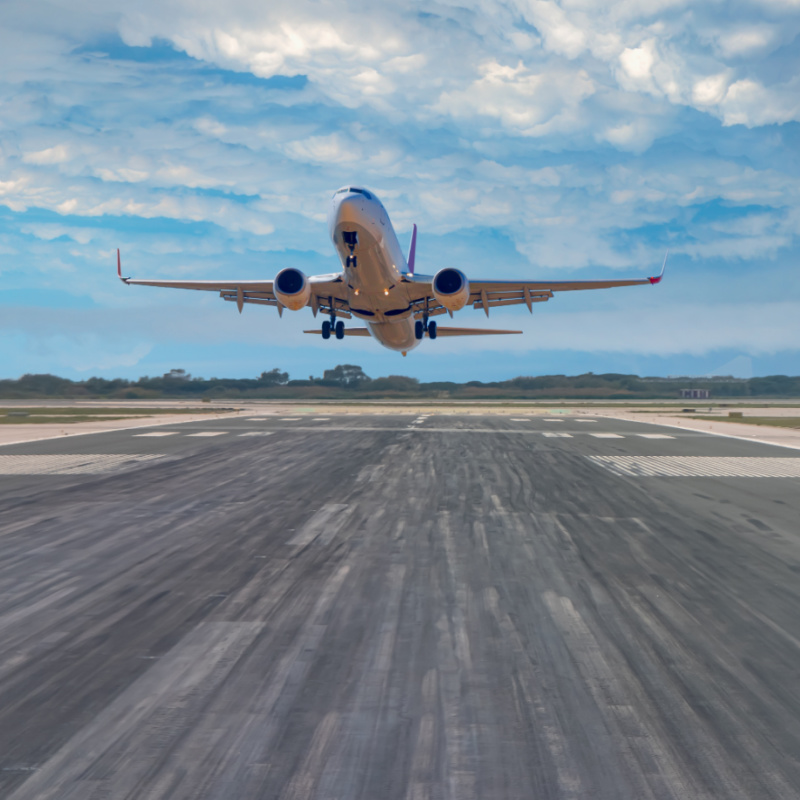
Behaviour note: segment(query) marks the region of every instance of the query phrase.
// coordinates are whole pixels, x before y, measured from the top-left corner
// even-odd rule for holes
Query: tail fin
[[[407,261],[409,274],[414,274],[417,228],[416,224],[413,224],[412,234],[408,257]]]

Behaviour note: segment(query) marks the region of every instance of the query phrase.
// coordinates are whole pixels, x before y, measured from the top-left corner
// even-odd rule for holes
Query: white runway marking
[[[163,437],[168,436],[177,435],[178,431],[155,431],[151,432],[137,434],[133,435],[138,438],[143,437]]]
[[[302,418],[282,418],[278,421],[298,421]]]
[[[240,433],[239,436],[244,437],[263,436],[267,436],[272,435],[273,431],[247,431],[249,432]]]
[[[530,421],[530,418],[511,418],[510,421],[525,422]]]
[[[572,434],[564,432],[551,432],[543,432],[543,437],[554,438],[572,438]]]
[[[547,419],[543,419],[544,422],[556,422],[560,423],[564,422],[564,419],[562,418],[557,419],[553,418],[549,418]]]
[[[204,431],[200,432],[188,434],[186,436],[195,437],[212,437],[222,435],[229,433],[229,431]]]
[[[577,419],[574,421],[581,423],[595,423],[598,421],[594,419]]]
[[[331,418],[312,418],[312,421],[327,421]]]
[[[38,475],[98,474],[111,471],[126,466],[132,466],[138,462],[146,462],[161,458],[163,454],[54,454],[50,455],[0,455],[0,475]]]
[[[260,422],[266,421],[270,419],[270,417],[263,416],[265,417],[248,418],[247,417],[245,421],[249,421]]]
[[[720,477],[767,477],[800,478],[800,458],[770,457],[701,457],[679,456],[589,456],[590,460],[618,475],[631,476]]]
[[[671,435],[663,434],[654,433],[650,434],[635,434],[641,438],[652,439],[674,439],[675,437]]]
[[[609,438],[607,439],[616,438],[624,438],[622,435],[614,433],[591,433],[590,436],[597,438]]]

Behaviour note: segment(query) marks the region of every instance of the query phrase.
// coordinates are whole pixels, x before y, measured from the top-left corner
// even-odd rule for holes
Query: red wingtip
[[[669,253],[669,250],[667,250],[662,266],[662,269],[659,275],[648,279],[651,285],[658,284],[662,279],[665,273],[666,266]]]

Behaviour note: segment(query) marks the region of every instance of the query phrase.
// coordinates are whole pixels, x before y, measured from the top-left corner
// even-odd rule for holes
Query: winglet
[[[117,249],[117,270],[118,278],[122,281],[127,284],[129,279],[122,276],[121,269],[121,258],[119,249]]]
[[[408,263],[408,272],[412,275],[414,274],[416,241],[417,233],[417,228],[416,224],[413,224],[411,241],[407,263]]]
[[[667,250],[662,267],[662,269],[659,275],[655,277],[650,277],[649,280],[652,285],[658,284],[662,279],[664,275],[666,267],[669,250]]]

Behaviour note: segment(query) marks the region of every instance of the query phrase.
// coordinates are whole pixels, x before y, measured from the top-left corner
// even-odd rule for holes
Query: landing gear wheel
[[[335,328],[335,332],[336,338],[340,340],[344,338],[345,332],[345,327],[343,321],[340,320],[336,322]]]
[[[428,335],[431,340],[435,340],[437,337],[437,324],[434,320],[428,324]]]
[[[419,320],[415,322],[415,336],[417,340],[422,340],[424,333],[424,327],[422,321]]]
[[[330,339],[331,331],[331,323],[327,320],[322,322],[322,338],[326,340]]]
[[[356,268],[357,266],[357,260],[356,256],[351,254],[347,258],[346,265],[348,268],[351,267]]]

